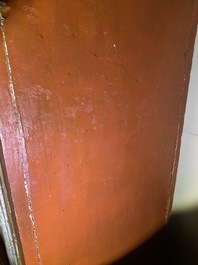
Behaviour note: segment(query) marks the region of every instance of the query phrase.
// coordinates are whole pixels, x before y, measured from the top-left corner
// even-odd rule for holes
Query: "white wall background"
[[[198,207],[198,33],[197,35],[195,45],[191,74],[190,79],[189,89],[186,109],[184,125],[182,139],[179,162],[177,177],[176,185],[173,204],[173,212],[176,212]]]

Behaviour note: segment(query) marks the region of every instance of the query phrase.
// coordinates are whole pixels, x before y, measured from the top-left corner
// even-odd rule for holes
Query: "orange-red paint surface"
[[[197,17],[196,15],[197,1],[182,0],[166,1],[112,0],[114,1],[68,0],[53,1],[20,0],[7,2],[11,7],[11,12],[5,23],[4,27],[12,75],[15,98],[10,92],[2,38],[0,52],[0,111],[1,115],[0,130],[7,170],[26,264],[31,265],[41,264],[46,265],[90,265],[109,264],[136,248],[165,225],[170,212],[180,141],[181,132]]]

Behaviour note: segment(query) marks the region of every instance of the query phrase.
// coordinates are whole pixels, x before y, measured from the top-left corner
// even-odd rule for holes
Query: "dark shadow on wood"
[[[4,242],[1,236],[0,238],[0,265],[9,265],[9,263],[6,251]]]
[[[164,231],[165,229],[164,228],[158,232],[139,247],[118,260],[110,264],[111,265],[150,265],[150,264],[154,265],[158,265],[162,264],[163,250],[164,235]]]
[[[181,213],[172,215],[167,231],[167,235],[165,253],[165,265],[198,265],[198,208],[193,209],[195,210],[188,211]]]
[[[196,209],[177,214],[172,214],[170,221],[166,229],[164,228],[158,232],[136,249],[126,255],[118,260],[108,265],[111,265],[172,265],[198,265],[198,207]],[[166,235],[166,241],[165,238],[165,233]]]

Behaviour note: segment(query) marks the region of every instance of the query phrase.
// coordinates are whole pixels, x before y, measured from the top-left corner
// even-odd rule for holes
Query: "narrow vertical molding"
[[[172,201],[173,197],[173,193],[172,191],[174,183],[176,176],[178,160],[180,144],[181,142],[181,137],[180,137],[182,132],[183,124],[182,122],[184,118],[183,111],[185,110],[184,107],[184,93],[186,88],[187,90],[187,83],[189,79],[188,76],[189,72],[188,71],[188,67],[190,67],[190,61],[188,60],[188,56],[190,49],[191,49],[190,44],[193,39],[193,35],[195,30],[197,30],[196,24],[197,16],[198,16],[197,11],[197,3],[193,1],[192,6],[193,11],[192,12],[192,17],[190,27],[190,31],[187,42],[185,52],[185,62],[183,76],[183,84],[182,89],[180,95],[180,102],[178,114],[178,118],[176,136],[173,161],[171,170],[170,174],[170,178],[167,195],[166,211],[165,218],[165,227],[168,223],[169,217],[171,213]]]
[[[36,251],[38,262],[39,265],[42,265],[41,260],[39,246],[36,228],[33,208],[30,189],[29,179],[30,179],[28,171],[28,166],[26,150],[24,134],[23,130],[22,123],[17,104],[16,99],[13,81],[11,67],[10,63],[8,50],[5,33],[3,23],[2,19],[0,27],[3,41],[3,47],[4,51],[8,77],[9,83],[9,88],[12,104],[12,106],[14,110],[15,115],[15,119],[17,126],[17,133],[20,150],[21,160],[22,170],[23,168],[24,186],[28,203],[29,215],[31,222],[33,233]]]

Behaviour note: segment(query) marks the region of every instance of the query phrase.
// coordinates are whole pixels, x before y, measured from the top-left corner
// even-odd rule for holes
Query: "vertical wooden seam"
[[[176,178],[177,167],[178,161],[177,161],[179,153],[179,148],[181,143],[180,136],[181,132],[182,134],[182,127],[181,129],[182,124],[184,103],[184,93],[187,85],[188,79],[188,67],[190,66],[187,58],[190,47],[190,43],[191,41],[192,35],[194,32],[194,27],[197,16],[196,11],[197,6],[195,2],[193,0],[193,9],[191,22],[190,27],[190,32],[188,37],[187,42],[185,53],[185,62],[183,76],[184,76],[182,90],[180,94],[180,98],[179,113],[177,125],[176,137],[175,144],[173,161],[171,170],[170,175],[170,179],[168,187],[167,198],[166,208],[165,221],[165,227],[167,224],[169,219],[171,207],[172,207],[172,203],[173,193],[171,196],[171,190],[173,187],[174,175]]]
[[[28,171],[28,166],[26,150],[24,135],[21,118],[20,115],[17,105],[14,87],[11,68],[9,57],[8,49],[7,45],[6,38],[3,26],[3,22],[1,20],[1,25],[0,25],[3,41],[3,45],[5,58],[6,62],[8,78],[9,82],[9,87],[12,104],[12,106],[14,110],[15,116],[15,120],[17,125],[18,135],[18,139],[20,150],[22,170],[23,170],[24,186],[28,203],[29,215],[29,217],[31,221],[34,239],[37,256],[38,262],[41,265],[42,265],[41,260],[39,248],[39,246],[35,222],[33,207],[32,202],[30,189],[29,180],[30,179]]]

